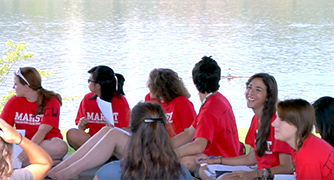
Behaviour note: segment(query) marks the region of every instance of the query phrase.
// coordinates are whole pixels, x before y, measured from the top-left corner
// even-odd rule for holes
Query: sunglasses
[[[97,81],[94,81],[90,79],[88,79],[88,83],[92,82],[93,83],[97,83]]]
[[[21,72],[21,68],[18,68],[18,69],[15,74],[16,75],[20,77],[29,87],[30,85],[30,84]]]

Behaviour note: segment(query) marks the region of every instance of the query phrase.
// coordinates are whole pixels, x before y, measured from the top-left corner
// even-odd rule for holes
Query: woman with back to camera
[[[90,138],[95,134],[102,128],[106,126],[106,122],[97,104],[96,99],[98,97],[105,101],[110,102],[112,105],[113,114],[115,122],[115,126],[121,128],[127,128],[129,125],[129,119],[130,109],[127,101],[124,95],[123,87],[125,79],[124,79],[123,75],[116,73],[108,66],[100,65],[101,66],[96,66],[90,69],[88,72],[90,76],[88,80],[89,88],[91,92],[85,95],[83,99],[80,104],[75,122],[78,125],[78,129],[74,128],[67,131],[66,137],[69,144],[72,147],[76,150],[80,147]],[[85,132],[86,129],[89,129],[88,133]]]
[[[248,109],[251,108],[255,114],[252,119],[251,125],[247,134],[245,141],[245,143],[251,145],[250,152],[246,155],[230,158],[216,158],[200,161],[200,159],[206,159],[206,156],[199,156],[197,162],[200,164],[205,162],[209,164],[240,165],[252,165],[257,164],[257,169],[249,172],[241,171],[225,174],[219,177],[221,179],[244,179],[265,178],[272,178],[274,174],[288,174],[292,172],[291,149],[287,143],[279,141],[274,138],[274,130],[270,123],[276,119],[276,110],[275,105],[278,98],[278,90],[276,81],[274,77],[266,73],[258,73],[250,77],[246,84],[246,90],[245,95]],[[201,168],[200,174],[203,179],[208,178],[203,171],[206,168]]]
[[[277,105],[277,119],[271,124],[275,129],[275,138],[279,140],[287,142],[294,150],[295,177],[297,180],[302,179],[334,179],[334,148],[324,140],[319,138],[312,134],[313,127],[315,120],[314,110],[311,104],[302,99],[292,99],[279,102]]]
[[[0,159],[0,180],[6,179],[17,180],[40,180],[44,178],[47,172],[50,168],[52,163],[52,159],[42,148],[21,135],[17,132],[8,124],[2,119],[0,119],[0,150],[2,155]],[[26,153],[31,164],[24,168],[18,169],[13,169],[11,159],[13,152],[13,144],[11,143],[15,143],[21,147]]]
[[[317,134],[318,133],[320,133],[322,139],[326,141],[334,147],[334,98],[329,96],[325,96],[320,98],[313,103],[313,105],[315,112],[315,117],[316,121],[315,125]]]
[[[96,173],[95,180],[120,179],[164,179],[168,180],[177,179],[186,179],[193,180],[189,172],[185,166],[181,164],[174,150],[171,139],[168,134],[166,127],[167,122],[165,114],[160,105],[149,102],[142,103],[138,103],[132,110],[130,126],[132,134],[124,154],[124,160],[111,162],[105,165]]]
[[[50,170],[48,174],[49,177],[55,179],[74,179],[79,178],[80,173],[86,170],[96,167],[105,163],[110,157],[115,156],[119,159],[122,158],[124,148],[128,140],[129,136],[119,130],[116,129],[109,125],[105,127],[106,121],[103,120],[103,127],[95,134],[86,141],[75,153],[58,165]],[[102,116],[98,106],[96,102],[96,98],[99,97],[102,99],[111,103],[116,127],[120,124],[122,125],[127,124],[128,127],[130,116],[130,109],[127,100],[125,99],[123,90],[124,78],[121,74],[116,74],[117,80],[112,69],[106,66],[97,66],[89,70],[90,75],[89,82],[89,87],[92,92],[88,94],[88,97],[85,97],[78,113],[78,117],[86,115],[84,113],[94,112],[100,116]],[[79,127],[87,122],[88,118],[82,117],[79,122]],[[77,134],[84,134],[83,130],[74,130],[71,136]],[[94,122],[91,120],[88,122],[92,122],[92,127]]]
[[[147,83],[150,93],[145,96],[145,101],[151,101],[160,104],[163,108],[166,114],[167,118],[167,122],[171,125],[172,129],[167,128],[170,136],[172,137],[182,132],[191,125],[196,116],[196,112],[192,103],[189,99],[190,95],[184,84],[182,80],[177,73],[170,69],[164,68],[158,68],[151,71],[149,75],[149,79]]]
[[[54,165],[58,164],[66,154],[68,150],[66,143],[62,140],[62,136],[59,129],[59,124],[60,106],[62,103],[62,99],[60,95],[52,91],[44,89],[41,84],[42,80],[38,71],[32,67],[22,67],[15,72],[13,89],[15,89],[16,95],[10,98],[4,107],[0,117],[13,127],[15,125],[16,129],[25,129],[25,136],[33,142],[42,147],[51,157]],[[29,161],[25,152],[22,152],[18,157],[24,166],[28,165]]]

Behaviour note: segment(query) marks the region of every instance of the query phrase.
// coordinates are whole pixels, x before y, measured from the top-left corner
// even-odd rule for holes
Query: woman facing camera
[[[279,140],[287,142],[295,151],[294,161],[295,159],[295,175],[296,179],[334,179],[334,148],[324,140],[319,138],[312,134],[312,131],[315,120],[314,110],[311,104],[304,100],[300,99],[293,99],[279,102],[277,105],[277,118],[272,124],[275,129],[275,138]]]
[[[258,73],[250,77],[246,84],[245,98],[246,98],[247,107],[252,109],[255,115],[253,116],[251,124],[244,143],[251,145],[250,152],[246,155],[230,158],[215,158],[209,159],[205,156],[199,156],[197,159],[199,164],[204,163],[212,164],[237,165],[257,165],[257,169],[249,172],[243,171],[236,171],[232,173],[227,173],[219,177],[221,179],[243,179],[266,178],[272,178],[274,174],[288,174],[292,172],[291,149],[287,143],[279,141],[274,138],[274,128],[270,125],[276,118],[276,110],[275,106],[278,98],[278,90],[276,81],[274,77],[266,73]],[[209,177],[202,171],[206,168],[201,168],[200,176],[204,179]]]
[[[164,179],[168,180],[177,179],[187,179],[191,180],[192,178],[188,170],[180,162],[174,150],[173,145],[166,128],[167,120],[165,114],[160,105],[149,102],[139,103],[132,109],[130,126],[132,134],[124,154],[124,160],[111,162],[105,165],[96,173],[95,180],[118,179]]]
[[[58,164],[66,154],[68,150],[66,143],[62,140],[62,136],[59,129],[59,124],[60,106],[62,103],[62,99],[60,95],[52,91],[47,90],[42,87],[42,81],[39,73],[34,67],[24,67],[18,69],[15,73],[14,80],[14,84],[13,88],[15,89],[16,95],[10,98],[4,107],[0,117],[13,127],[15,125],[16,129],[21,129],[25,130],[25,137],[43,148],[51,157],[53,161],[53,165]],[[18,157],[24,166],[28,165],[29,161],[26,152],[22,152]]]
[[[165,112],[167,117],[167,121],[171,126],[171,128],[168,128],[169,135],[172,137],[184,131],[185,129],[190,127],[192,123],[196,116],[196,112],[192,103],[189,99],[190,95],[184,84],[182,80],[177,73],[170,69],[164,68],[160,68],[158,69],[153,69],[149,75],[149,79],[147,83],[150,93],[145,96],[145,101],[150,101],[155,102],[161,105]]]

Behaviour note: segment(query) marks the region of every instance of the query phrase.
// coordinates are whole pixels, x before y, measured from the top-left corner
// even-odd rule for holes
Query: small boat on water
[[[236,78],[249,78],[249,76],[238,76],[233,75],[229,76],[221,76],[221,78],[233,79]]]

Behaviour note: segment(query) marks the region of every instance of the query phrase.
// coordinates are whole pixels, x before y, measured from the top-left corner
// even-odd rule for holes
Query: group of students
[[[243,143],[239,142],[237,126],[232,107],[226,97],[218,91],[221,77],[221,70],[216,61],[210,57],[204,56],[192,69],[192,78],[202,104],[197,115],[193,105],[189,100],[190,95],[178,74],[172,70],[164,68],[154,69],[150,72],[147,84],[149,92],[144,98],[145,102],[140,102],[130,110],[123,88],[125,78],[120,74],[115,73],[110,67],[100,65],[90,69],[88,82],[90,91],[81,101],[75,122],[78,127],[68,130],[66,137],[68,144],[76,150],[70,157],[63,159],[68,150],[59,129],[59,119],[61,102],[60,94],[44,89],[41,84],[41,78],[37,70],[31,67],[20,68],[15,72],[14,87],[16,94],[6,104],[0,116],[0,134],[3,154],[10,155],[0,160],[1,166],[0,178],[28,176],[32,179],[41,179],[46,175],[52,179],[77,179],[81,172],[104,164],[96,174],[94,180],[113,179],[193,179],[193,176],[203,179],[210,178],[203,172],[207,167],[202,164],[249,165],[258,165],[254,171],[237,171],[224,174],[217,179],[270,179],[276,174],[295,174],[296,179],[333,179],[334,151],[333,146],[334,100],[330,97],[322,97],[312,105],[303,99],[292,99],[278,102],[278,90],[275,78],[267,73],[257,73],[250,77],[246,83],[245,95],[247,106],[253,110],[254,114],[245,142],[251,146],[249,153],[245,155]],[[20,145],[24,151],[17,157],[26,168],[13,170],[10,156],[12,150],[6,147],[12,143]],[[106,120],[97,103],[97,98],[111,103],[115,125],[106,125]],[[26,137],[20,136],[12,127],[26,130]],[[318,138],[311,133],[314,124],[322,139]]]

